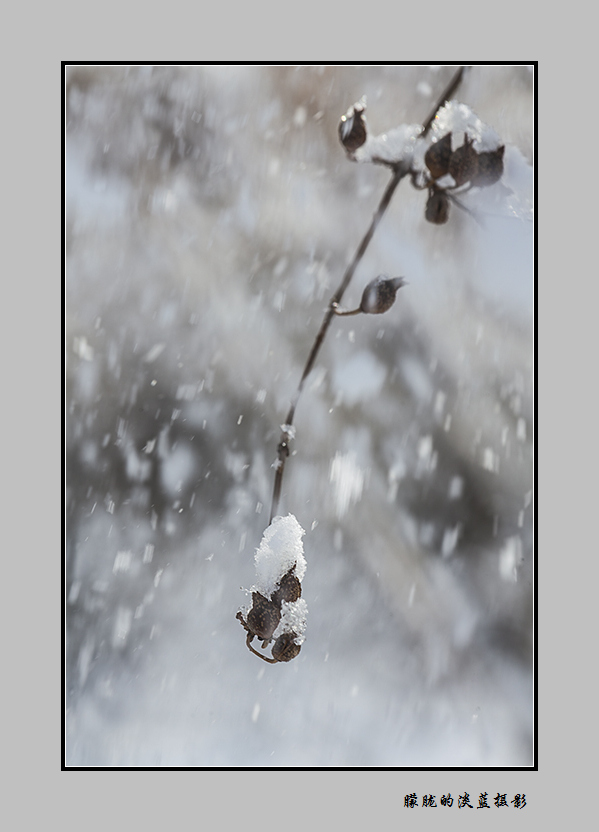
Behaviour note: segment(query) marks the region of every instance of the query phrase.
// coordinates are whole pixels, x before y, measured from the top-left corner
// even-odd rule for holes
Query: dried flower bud
[[[293,572],[295,568],[291,568],[281,579],[278,587],[272,595],[272,600],[277,606],[281,605],[282,601],[293,602],[300,598],[302,592],[301,583]]]
[[[301,645],[295,643],[296,633],[292,632],[287,632],[279,636],[275,642],[272,649],[272,655],[275,660],[281,662],[286,662],[290,661],[298,655],[301,649]]]
[[[398,277],[390,278],[380,274],[365,287],[360,304],[360,311],[371,314],[381,314],[388,310],[394,303],[397,291],[401,287],[406,284],[406,280],[402,277]]]
[[[472,179],[472,184],[481,187],[487,186],[495,183],[500,180],[503,173],[503,159],[505,150],[505,146],[503,145],[493,151],[483,152],[478,155],[478,169],[476,175]]]
[[[458,186],[472,180],[477,173],[478,165],[478,155],[473,146],[473,140],[466,134],[464,140],[464,144],[452,153],[449,163],[449,172]]]
[[[252,597],[253,605],[247,616],[247,630],[260,639],[267,641],[271,639],[273,634],[279,623],[281,615],[279,606],[258,592],[253,592]]]
[[[425,215],[426,220],[435,224],[443,224],[447,222],[449,210],[449,200],[446,194],[438,190],[434,189],[429,192],[429,197],[426,204]]]
[[[453,133],[449,132],[429,147],[425,154],[424,161],[433,179],[438,179],[445,175],[449,172],[449,164],[452,153],[451,141]]]
[[[365,107],[365,103],[361,101],[350,107],[346,114],[341,117],[338,128],[338,132],[340,140],[348,153],[352,153],[360,147],[366,142],[367,134],[366,124],[364,115]]]

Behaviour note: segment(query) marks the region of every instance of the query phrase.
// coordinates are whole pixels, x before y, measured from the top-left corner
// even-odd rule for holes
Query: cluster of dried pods
[[[245,620],[241,611],[237,612],[237,618],[247,632],[246,642],[250,651],[268,663],[286,662],[290,661],[298,655],[301,649],[301,645],[296,643],[297,633],[291,631],[283,632],[276,638],[272,650],[272,658],[265,656],[254,649],[251,644],[255,637],[262,641],[262,649],[266,648],[272,640],[275,632],[281,620],[283,602],[296,602],[301,596],[301,583],[295,574],[295,566],[282,576],[270,598],[256,591],[252,592],[252,606]]]
[[[427,148],[424,159],[426,167],[424,187],[428,189],[428,198],[425,211],[425,219],[435,224],[442,224],[448,221],[450,193],[460,188],[460,194],[472,187],[485,187],[497,183],[503,174],[503,160],[505,149],[504,145],[490,151],[478,152],[474,147],[474,140],[465,132],[463,144],[452,151],[452,134],[451,130]],[[419,187],[417,175],[413,173],[412,180],[416,187]],[[439,182],[447,176],[451,177],[447,185]]]
[[[474,146],[474,140],[466,130],[464,134],[463,143],[454,150],[452,146],[452,131],[433,141],[424,155],[425,171],[411,170],[412,182],[416,188],[428,190],[428,198],[425,210],[425,218],[431,223],[442,224],[448,221],[450,200],[455,200],[455,192],[462,193],[472,187],[486,187],[499,181],[503,174],[504,144],[492,150],[477,151]],[[366,105],[363,100],[353,105],[341,118],[338,129],[339,138],[350,159],[356,159],[355,152],[366,143],[368,136],[365,114]]]

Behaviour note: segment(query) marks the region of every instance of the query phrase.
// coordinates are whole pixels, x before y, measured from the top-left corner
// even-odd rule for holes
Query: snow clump
[[[295,567],[294,574],[301,583],[306,570],[306,563],[303,552],[302,538],[305,532],[294,515],[290,514],[285,517],[279,516],[274,518],[271,524],[265,531],[260,545],[255,554],[256,582],[250,591],[256,591],[269,598],[275,591],[280,581],[284,575]]]

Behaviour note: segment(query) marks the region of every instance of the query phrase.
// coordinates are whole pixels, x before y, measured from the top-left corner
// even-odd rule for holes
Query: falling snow
[[[354,504],[361,498],[365,479],[365,471],[357,464],[355,452],[344,454],[337,453],[331,463],[330,472],[330,479],[332,486],[336,512],[338,519],[342,519],[350,508]]]
[[[66,533],[66,760],[81,766],[486,767],[530,766],[533,740],[532,606],[534,535],[533,441],[534,437],[534,268],[533,79],[526,67],[476,67],[422,141],[417,127],[453,74],[446,66],[80,66],[67,71],[65,155]],[[339,117],[364,94],[371,137],[355,157],[422,162],[427,145],[446,130],[471,133],[479,149],[506,143],[503,182],[460,197],[485,217],[482,225],[457,208],[439,228],[424,221],[425,194],[403,179],[342,301],[350,309],[376,274],[405,275],[408,283],[386,315],[334,320],[303,391],[291,426],[283,424],[326,307],[368,226],[390,175],[384,168],[350,162],[337,137]],[[300,601],[282,604],[280,628],[297,631],[302,653],[289,664],[266,665],[250,653],[235,614],[252,586],[268,592],[292,564],[303,581]],[[268,524],[280,431],[291,440],[277,518]]]

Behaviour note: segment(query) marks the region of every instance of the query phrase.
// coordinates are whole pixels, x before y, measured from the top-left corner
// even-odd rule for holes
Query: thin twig
[[[260,653],[251,645],[251,641],[253,637],[249,631],[246,639],[246,643],[250,651],[257,656],[265,661],[269,663],[278,663],[276,659],[266,656]]]
[[[289,446],[294,434],[292,427],[296,409],[305,381],[312,369],[329,327],[335,315],[335,309],[339,304],[386,210],[399,183],[410,171],[405,166],[397,165],[393,170],[393,175],[384,192],[370,225],[345,273],[341,282],[331,299],[319,331],[314,342],[284,424],[277,450],[277,459],[275,463],[275,474],[270,519],[269,524],[277,514],[286,460],[290,453]],[[423,125],[422,136],[426,135],[430,128],[437,112],[455,91],[462,79],[465,67],[462,66],[456,73],[437,101],[434,109]]]
[[[432,125],[439,109],[449,100],[456,90],[462,80],[466,66],[461,66],[452,79],[437,101],[434,107],[423,125],[422,137],[426,136]]]
[[[392,178],[387,187],[372,220],[371,224],[347,269],[339,286],[330,301],[320,328],[305,366],[297,389],[282,429],[281,437],[277,450],[277,459],[275,463],[275,474],[270,521],[271,523],[277,512],[286,459],[289,455],[289,444],[291,437],[290,429],[293,423],[295,412],[305,381],[312,369],[319,351],[331,322],[335,315],[335,308],[340,302],[347,287],[373,236],[375,231],[387,208],[398,184],[408,171],[401,168],[395,171]]]

